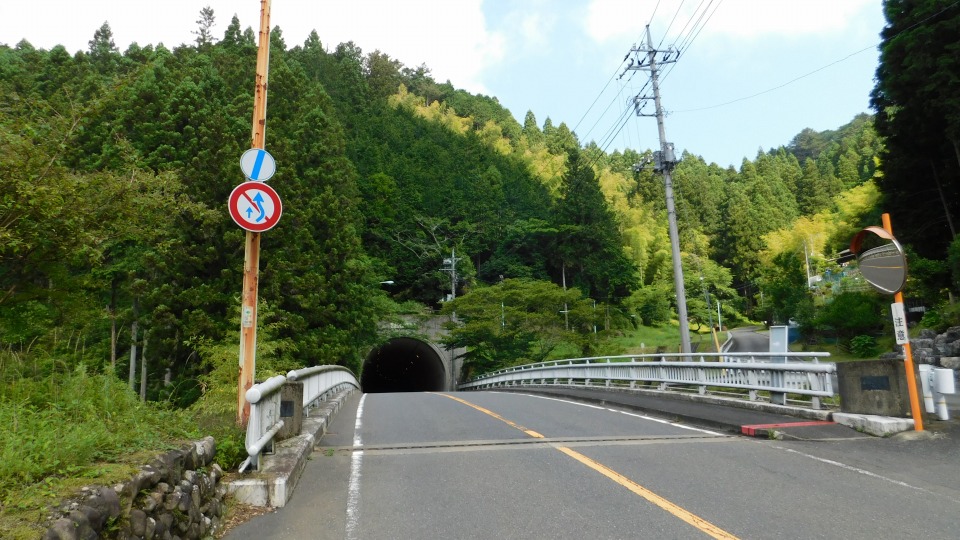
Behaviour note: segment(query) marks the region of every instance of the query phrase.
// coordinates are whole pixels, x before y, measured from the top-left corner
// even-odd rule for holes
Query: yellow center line
[[[451,395],[445,394],[435,394],[446,397],[482,412],[499,420],[525,433],[534,438],[545,438],[543,435],[535,431],[527,429],[503,417],[492,411]]]
[[[738,540],[736,536],[658,495],[608,467],[568,447],[554,446],[554,448],[596,471],[683,521],[695,527],[713,538],[728,540]],[[436,395],[444,396],[495,418],[535,438],[545,438],[543,435],[519,425],[507,419],[492,411],[459,398],[448,394],[437,393]]]
[[[668,512],[685,522],[697,528],[712,537],[718,539],[736,539],[737,537],[712,524],[708,521],[656,494],[606,466],[584,455],[569,448],[557,446],[558,450],[609,478],[627,489]]]

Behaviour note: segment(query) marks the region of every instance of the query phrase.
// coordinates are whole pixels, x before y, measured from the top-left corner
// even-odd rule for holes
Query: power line
[[[598,145],[605,151],[613,142],[631,117],[629,108],[625,108],[620,114],[614,122],[610,129],[606,133]]]
[[[619,96],[615,96],[613,100],[608,105],[601,114],[596,121],[586,133],[585,132],[584,138],[587,138],[597,126],[607,113],[613,105],[618,100]]]
[[[611,77],[607,82],[604,87],[584,114],[575,126],[572,131],[576,132],[576,130],[589,113],[600,98],[609,86],[610,82],[612,82],[619,72],[620,66],[618,66]],[[620,64],[621,66],[625,60],[626,62],[626,56],[623,61],[622,60]]]
[[[672,111],[676,113],[695,112],[713,109],[729,105],[757,97],[774,91],[787,86],[830,67],[846,60],[856,55],[876,47],[876,45],[872,45],[859,50],[844,57],[793,79],[777,86],[753,94],[715,105],[699,108],[678,110]]]
[[[620,115],[614,123],[601,142],[604,151],[611,145],[619,134],[624,128],[631,117],[632,110],[628,107],[626,107],[621,111]],[[640,90],[639,94],[643,93],[651,82],[648,80]],[[631,72],[631,79],[633,75]]]
[[[681,39],[691,22],[697,17],[697,13],[699,13],[702,6],[705,0],[701,0],[697,7],[695,8],[690,17],[685,24],[681,29],[678,34],[678,40]],[[674,43],[678,42],[674,39]]]
[[[661,40],[657,47],[659,48],[662,44],[674,22],[679,15],[682,8],[686,0],[682,0],[677,9],[673,17],[667,27],[664,33],[664,37]],[[651,16],[651,23],[653,17]]]
[[[883,43],[881,41],[851,53],[844,57],[829,63],[802,75],[774,87],[746,96],[722,103],[705,107],[671,111],[677,113],[696,112],[718,108],[754,98],[780,89],[849,59],[868,50],[877,48]],[[951,9],[960,5],[960,0],[958,0],[939,11],[903,29],[887,39],[891,41],[905,32],[915,28],[925,23]],[[664,79],[673,70],[671,69],[664,75]],[[692,40],[688,46],[692,44]]]
[[[701,0],[679,33],[678,38],[688,44],[693,42],[718,9],[722,0],[714,8],[711,13],[710,9],[716,0],[710,0],[704,8],[704,4],[708,0]],[[605,136],[601,141],[601,146],[605,152],[626,125],[629,117],[628,109],[619,116]],[[664,35],[666,36],[679,15],[686,0],[684,0],[678,7]],[[661,81],[670,73],[675,66],[671,64],[662,76]],[[644,93],[651,80],[647,80],[643,88],[637,93],[638,97]],[[625,71],[634,71],[632,58]],[[653,43],[649,41],[649,25],[647,31],[648,48]],[[681,52],[671,48],[678,57]],[[621,63],[622,66],[629,56],[629,53]],[[689,31],[684,38],[684,33],[689,27]],[[638,132],[638,142],[640,137]]]
[[[681,45],[677,46],[678,55],[682,55],[686,53],[692,45],[693,43],[715,14],[719,8],[723,1],[724,0],[719,0],[719,1],[714,9],[703,23],[699,25],[699,29],[695,26],[687,36],[689,39],[684,38]],[[675,67],[675,63],[667,69],[662,78],[661,82],[665,81]],[[714,0],[711,0],[704,11],[705,14],[710,8]],[[692,39],[688,36],[693,35]],[[693,33],[695,29],[696,34]]]
[[[654,8],[653,13],[652,13],[648,22],[648,23],[653,21],[652,20],[656,13],[658,9],[660,4],[660,0],[658,0],[657,3]]]
[[[613,104],[617,102],[619,95],[615,95],[613,99],[611,101],[607,106],[601,115],[591,128],[587,132],[584,137],[588,136],[600,121]],[[627,80],[627,84],[632,80],[633,74],[634,73],[631,73],[631,77]],[[621,93],[622,91],[622,86],[620,91]],[[618,80],[620,79],[619,77]]]
[[[709,21],[710,19],[722,3],[722,0],[716,4],[718,5],[705,21],[704,18],[715,0],[710,0],[710,2],[701,13],[697,21],[677,48],[683,51],[692,43]]]

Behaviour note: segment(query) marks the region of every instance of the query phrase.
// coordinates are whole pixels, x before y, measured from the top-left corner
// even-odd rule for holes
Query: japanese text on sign
[[[891,309],[895,338],[897,344],[902,345],[909,342],[905,312],[903,303],[898,302],[891,304]]]

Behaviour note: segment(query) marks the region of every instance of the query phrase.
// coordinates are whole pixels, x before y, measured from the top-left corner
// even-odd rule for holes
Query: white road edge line
[[[679,428],[709,435],[723,437],[727,437],[728,435],[700,428],[690,426],[673,422],[660,418],[637,414],[621,410],[562,399],[532,394],[525,394],[517,392],[490,392],[493,393],[503,393],[516,394],[535,398],[548,400],[571,404],[599,410],[605,410],[659,423],[673,426]]]
[[[789,448],[773,445],[774,448],[799,455],[822,463],[838,467],[843,469],[887,482],[903,487],[926,493],[938,497],[944,497],[957,501],[951,497],[936,493],[927,489],[909,484],[905,482],[886,477],[860,468],[833,460],[819,457]]]
[[[357,531],[360,515],[360,485],[361,467],[363,455],[361,433],[363,408],[367,394],[364,394],[361,398],[357,409],[353,442],[354,448],[361,448],[352,453],[350,474],[348,488],[347,514],[345,536],[346,540],[355,540],[357,536]]]

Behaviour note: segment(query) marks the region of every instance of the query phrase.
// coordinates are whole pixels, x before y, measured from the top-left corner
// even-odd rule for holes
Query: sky
[[[684,150],[725,167],[755,158],[758,152],[788,144],[802,129],[835,130],[869,109],[869,97],[878,60],[879,34],[885,24],[880,0],[271,0],[271,28],[280,27],[288,49],[302,43],[313,29],[331,52],[340,42],[353,41],[366,53],[378,50],[412,68],[425,64],[438,82],[450,81],[456,88],[495,97],[522,123],[528,110],[533,112],[541,128],[546,119],[574,130],[583,144],[593,141],[609,152],[630,148],[640,151],[659,148],[656,119],[631,113],[634,96],[652,97],[648,71],[626,70],[624,60],[633,47],[644,45],[647,24],[658,61],[673,46],[675,62],[662,65],[659,75],[666,138],[680,152]],[[169,48],[193,42],[201,8],[209,5],[215,12],[214,36],[220,39],[235,14],[243,27],[259,28],[261,0],[30,0],[23,2],[4,1],[0,9],[0,43],[14,46],[23,39],[44,50],[61,44],[71,52],[87,50],[95,30],[108,21],[121,53],[134,41],[141,46],[162,43]],[[653,112],[652,101],[643,112]]]

